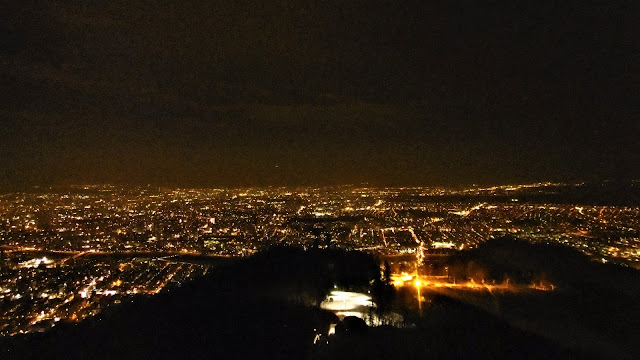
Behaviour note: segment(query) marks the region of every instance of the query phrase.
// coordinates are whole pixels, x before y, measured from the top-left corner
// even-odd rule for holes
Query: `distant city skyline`
[[[449,277],[449,269],[442,265],[443,257],[463,250],[476,249],[492,239],[514,237],[531,244],[551,244],[567,246],[586,254],[591,260],[640,268],[640,198],[634,203],[602,202],[596,191],[586,191],[591,199],[580,198],[581,185],[546,183],[456,190],[437,188],[364,188],[360,187],[208,189],[175,189],[150,187],[88,186],[45,188],[33,193],[7,193],[0,196],[0,297],[8,306],[0,309],[0,337],[47,329],[62,320],[75,322],[100,313],[104,308],[143,294],[154,295],[180,286],[231,260],[246,257],[277,245],[311,249],[333,248],[368,253],[384,259],[396,288],[409,286],[491,291],[552,290],[553,284],[541,282],[483,284],[487,272],[474,273],[475,283]],[[633,195],[625,192],[625,202]]]

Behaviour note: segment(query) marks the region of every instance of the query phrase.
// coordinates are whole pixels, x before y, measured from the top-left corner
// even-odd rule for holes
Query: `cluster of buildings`
[[[47,328],[59,321],[72,321],[93,315],[105,307],[137,294],[154,294],[167,287],[176,286],[207,271],[207,266],[177,260],[182,255],[243,257],[277,243],[308,247],[335,247],[372,252],[382,256],[404,256],[420,258],[443,250],[456,251],[475,247],[490,238],[509,234],[535,242],[557,242],[576,248],[603,262],[610,261],[636,267],[640,265],[640,207],[600,206],[549,201],[553,189],[576,185],[544,183],[487,188],[454,189],[436,188],[363,188],[350,186],[318,188],[172,189],[152,187],[84,186],[38,189],[31,192],[0,194],[0,333],[7,335]],[[544,201],[534,201],[542,193]]]

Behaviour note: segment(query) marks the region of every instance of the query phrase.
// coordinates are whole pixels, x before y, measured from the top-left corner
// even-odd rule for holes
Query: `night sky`
[[[103,183],[186,186],[315,185],[348,184],[393,185],[460,185],[640,178],[640,1],[327,1],[202,1],[54,1],[10,0],[1,13],[0,190],[37,185]]]

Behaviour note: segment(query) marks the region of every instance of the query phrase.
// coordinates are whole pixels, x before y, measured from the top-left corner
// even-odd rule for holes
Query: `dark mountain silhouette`
[[[550,243],[533,244],[509,237],[490,240],[473,250],[458,253],[449,260],[450,274],[459,279],[474,279],[478,282],[480,274],[487,283],[509,281],[514,284],[553,284],[556,290],[549,292],[504,293],[485,297],[485,307],[512,324],[575,348],[609,358],[636,358],[640,353],[640,313],[640,272],[630,267],[596,261],[572,248]]]
[[[550,341],[522,330],[516,329],[497,317],[471,305],[445,296],[438,296],[432,300],[428,313],[412,328],[395,328],[388,326],[371,328],[366,332],[353,332],[345,336],[339,336],[332,340],[314,356],[318,359],[555,359],[588,358],[588,355],[569,351]]]
[[[193,282],[171,292],[148,298],[141,298],[110,308],[98,316],[76,324],[62,324],[45,333],[1,339],[2,359],[35,359],[60,358],[73,359],[186,358],[247,359],[251,358],[304,359],[354,358],[371,359],[395,358],[494,359],[544,358],[549,359],[587,358],[593,354],[557,336],[541,333],[540,326],[524,326],[513,313],[521,305],[531,306],[540,312],[530,298],[503,298],[501,312],[493,312],[461,299],[441,295],[431,297],[422,317],[412,317],[413,324],[402,329],[386,326],[367,328],[363,322],[348,317],[341,323],[334,314],[319,309],[316,305],[334,283],[346,288],[363,290],[380,278],[379,264],[368,254],[331,249],[327,250],[275,247],[245,259],[218,268],[205,278]],[[489,243],[474,252],[475,256],[489,258],[491,253],[514,244],[516,250],[524,245],[506,239]],[[554,318],[559,311],[566,311],[563,301],[574,298],[571,292],[556,294],[542,294],[552,306],[561,305],[560,309],[547,309],[548,314],[540,316]],[[629,353],[622,342],[621,346],[604,348],[616,358],[622,358]],[[560,323],[580,320],[575,310],[557,319]],[[326,334],[331,324],[337,324],[336,335],[316,337],[317,333]],[[630,338],[637,334],[633,328],[620,336]],[[610,339],[607,330],[602,330],[603,338]],[[629,325],[629,319],[617,318],[621,322]],[[582,304],[584,309],[591,309],[589,304]],[[626,329],[621,325],[615,331]]]

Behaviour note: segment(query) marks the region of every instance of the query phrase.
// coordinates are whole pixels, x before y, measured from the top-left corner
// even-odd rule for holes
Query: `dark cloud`
[[[252,1],[175,3],[162,1],[44,2],[25,1],[10,3],[2,31],[2,114],[0,186],[70,182],[116,182],[200,185],[303,184],[315,183],[448,184],[625,177],[640,177],[638,104],[638,4],[618,0],[606,4],[538,2],[491,2],[487,4],[410,1],[373,4],[369,1],[273,1],[262,4]]]

